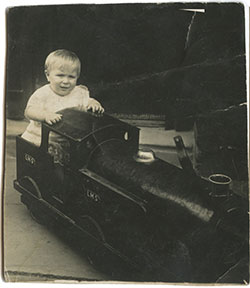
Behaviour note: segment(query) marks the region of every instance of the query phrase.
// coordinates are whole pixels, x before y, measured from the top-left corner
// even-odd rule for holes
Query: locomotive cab
[[[135,153],[138,149],[139,135],[139,129],[127,124],[107,115],[82,112],[71,109],[66,109],[60,112],[63,116],[63,120],[51,126],[42,122],[42,138],[40,148],[25,140],[21,136],[17,136],[17,181],[25,177],[29,177],[38,185],[39,189],[44,197],[47,193],[46,188],[41,187],[47,182],[48,183],[50,178],[53,178],[55,166],[53,162],[53,157],[48,153],[49,141],[49,136],[51,132],[60,135],[69,145],[69,161],[63,165],[66,174],[68,170],[77,171],[87,165],[91,154],[97,148],[99,144],[110,139],[126,142],[126,146],[131,153]]]
[[[136,153],[138,149],[139,139],[139,129],[124,122],[122,122],[106,114],[98,114],[87,112],[82,112],[72,109],[65,109],[61,112],[63,119],[62,121],[53,125],[42,123],[42,138],[40,148],[19,136],[17,136],[17,179],[14,186],[26,188],[35,196],[47,200],[61,209],[65,209],[66,202],[71,197],[70,192],[72,184],[80,181],[75,178],[81,178],[84,174],[86,178],[96,178],[97,180],[112,186],[96,175],[92,172],[88,171],[87,167],[90,160],[91,156],[103,142],[114,141],[118,141],[124,143],[126,147],[126,151],[132,155]],[[69,159],[60,169],[58,174],[58,169],[53,160],[53,156],[48,152],[51,132],[61,136],[69,145],[68,151]],[[99,196],[87,189],[88,196],[97,202]]]

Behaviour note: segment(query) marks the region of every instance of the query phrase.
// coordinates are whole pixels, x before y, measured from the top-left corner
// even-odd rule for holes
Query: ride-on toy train
[[[106,256],[111,255],[120,263],[124,264],[132,272],[129,280],[180,282],[230,282],[239,283],[248,282],[248,203],[235,194],[229,189],[225,189],[227,178],[220,182],[204,179],[196,175],[192,168],[188,169],[188,160],[181,148],[181,137],[174,138],[184,170],[157,158],[152,153],[139,151],[139,129],[106,114],[101,115],[88,112],[82,112],[71,109],[66,109],[60,112],[63,116],[61,121],[53,125],[42,123],[42,139],[40,148],[17,136],[17,178],[14,182],[14,186],[21,194],[21,200],[28,208],[37,220],[54,227],[59,225],[64,234],[76,239],[79,246],[87,248],[87,252],[105,266],[112,265]],[[63,166],[63,175],[58,175],[52,156],[48,152],[50,132],[56,133],[65,138],[69,145],[69,161]],[[218,179],[223,176],[215,175]]]

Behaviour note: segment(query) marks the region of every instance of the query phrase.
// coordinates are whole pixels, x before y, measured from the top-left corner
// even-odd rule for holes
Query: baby
[[[80,74],[81,64],[79,59],[75,53],[63,49],[59,49],[49,54],[45,62],[45,74],[49,83],[35,91],[31,96],[27,104],[25,111],[25,116],[31,121],[22,137],[38,146],[41,144],[41,122],[44,121],[49,124],[55,123],[61,120],[62,115],[56,113],[56,112],[66,108],[74,107],[85,111],[90,109],[94,112],[103,112],[104,110],[100,103],[94,99],[89,97],[89,92],[86,86],[80,85],[76,87],[77,80]]]
[[[38,146],[41,144],[41,122],[45,121],[47,123],[51,125],[61,120],[62,116],[61,114],[57,114],[56,112],[66,108],[76,108],[84,111],[91,110],[94,112],[103,113],[104,110],[100,103],[94,99],[89,97],[89,92],[86,86],[81,85],[77,86],[77,80],[80,74],[81,64],[79,58],[73,52],[62,49],[60,49],[49,54],[45,62],[45,74],[49,83],[38,89],[32,94],[27,104],[25,111],[25,115],[30,121],[30,123],[21,137]],[[56,137],[53,132],[49,139],[54,138],[60,142],[60,137]],[[56,144],[56,150],[61,146]],[[56,151],[57,155],[62,153]]]

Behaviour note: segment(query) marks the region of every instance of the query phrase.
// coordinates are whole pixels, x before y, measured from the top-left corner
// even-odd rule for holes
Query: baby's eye
[[[71,75],[70,74],[69,78],[73,79],[77,78],[75,76]]]

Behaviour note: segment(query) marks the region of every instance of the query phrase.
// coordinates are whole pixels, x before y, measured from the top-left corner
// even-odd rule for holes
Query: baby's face
[[[70,63],[69,64],[65,64],[60,66],[56,65],[50,69],[51,70],[45,72],[46,74],[47,79],[50,84],[51,89],[57,94],[61,96],[65,96],[69,94],[75,87],[77,82],[78,76],[78,72],[77,67],[76,67]]]

